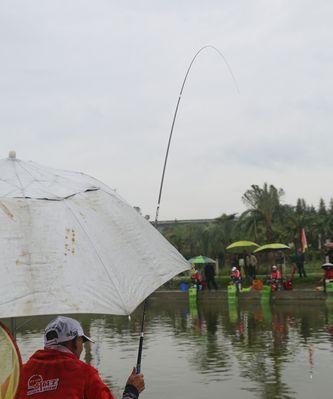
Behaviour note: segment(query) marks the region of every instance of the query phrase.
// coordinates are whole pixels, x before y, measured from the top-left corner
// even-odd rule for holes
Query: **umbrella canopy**
[[[190,262],[192,264],[203,264],[212,263],[216,263],[216,261],[210,258],[205,256],[199,255],[199,256],[189,259],[188,262]]]
[[[231,252],[240,252],[245,251],[252,252],[256,249],[259,248],[259,245],[254,242],[250,241],[238,241],[229,245],[226,249],[227,250]]]
[[[1,291],[0,300],[0,317],[10,317],[49,314],[84,313],[130,314],[148,295],[175,275],[190,268],[189,264],[169,242],[146,220],[113,190],[96,179],[81,173],[51,169],[32,162],[24,162],[12,157],[0,161],[0,251],[1,255],[0,270]]]
[[[283,250],[290,249],[290,247],[284,244],[278,243],[270,243],[272,244],[267,244],[260,247],[253,252],[255,253],[263,251],[268,251]]]

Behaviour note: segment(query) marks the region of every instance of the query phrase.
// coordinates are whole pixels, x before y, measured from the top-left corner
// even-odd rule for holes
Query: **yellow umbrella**
[[[269,244],[266,244],[256,249],[254,252],[255,253],[263,251],[270,251],[281,250],[290,249],[290,247],[284,244],[278,243],[273,243]]]
[[[245,251],[252,252],[256,249],[259,248],[259,245],[254,242],[250,241],[238,241],[229,245],[226,249],[227,250],[234,253],[241,252]]]

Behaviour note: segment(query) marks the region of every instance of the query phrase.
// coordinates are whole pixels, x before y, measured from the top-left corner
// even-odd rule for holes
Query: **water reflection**
[[[333,310],[323,306],[312,306],[308,304],[294,304],[290,306],[277,306],[273,307],[269,304],[246,306],[241,307],[235,302],[227,305],[211,303],[199,304],[195,310],[194,305],[190,304],[188,315],[182,313],[183,317],[187,317],[190,321],[186,324],[188,344],[195,348],[193,354],[189,359],[191,363],[201,373],[209,374],[213,381],[222,381],[229,376],[236,359],[240,374],[231,376],[234,379],[243,378],[251,384],[242,382],[244,390],[255,393],[255,397],[270,398],[293,398],[299,396],[299,392],[292,388],[292,375],[290,386],[285,378],[284,372],[288,364],[292,364],[301,352],[305,352],[308,375],[312,378],[314,367],[314,343],[325,343],[332,340],[332,334],[326,335],[326,331],[333,332]],[[304,363],[298,365],[304,368]]]
[[[145,398],[167,398],[171,396],[187,398],[200,397],[206,395],[222,397],[221,392],[228,398],[311,398],[316,391],[318,397],[329,397],[326,393],[333,370],[332,360],[333,326],[333,308],[323,305],[299,304],[273,306],[266,304],[244,304],[219,302],[191,303],[170,300],[162,303],[155,299],[151,301],[147,317],[147,331],[143,364],[146,375],[149,380]],[[88,334],[95,338],[96,344],[86,348],[84,360],[98,368],[106,381],[116,393],[121,392],[123,381],[130,366],[135,362],[140,326],[140,309],[131,318],[94,315],[82,315],[74,316],[80,320]],[[17,335],[20,348],[25,359],[42,344],[42,332],[50,317],[35,317],[22,326]]]

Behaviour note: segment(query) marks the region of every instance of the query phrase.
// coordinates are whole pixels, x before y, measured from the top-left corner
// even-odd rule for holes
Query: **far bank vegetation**
[[[283,202],[285,191],[281,188],[277,188],[266,183],[261,187],[253,184],[243,195],[242,199],[247,208],[241,215],[233,214],[224,214],[207,223],[198,223],[178,224],[176,220],[174,224],[160,229],[163,234],[187,259],[200,254],[219,260],[221,267],[228,258],[225,248],[232,242],[240,240],[249,240],[261,244],[276,242],[288,244],[293,243],[296,249],[300,244],[300,232],[303,227],[306,233],[309,249],[307,256],[309,260],[321,260],[323,256],[323,245],[325,241],[333,238],[333,198],[327,205],[321,198],[317,207],[307,204],[303,198],[299,198],[295,204],[287,204]]]

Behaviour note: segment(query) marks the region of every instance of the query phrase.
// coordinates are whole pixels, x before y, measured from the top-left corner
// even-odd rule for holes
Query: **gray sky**
[[[174,132],[159,219],[215,217],[223,213],[240,212],[245,209],[241,201],[242,194],[253,184],[271,183],[286,190],[285,202],[295,203],[298,196],[317,206],[320,196],[327,201],[333,196],[330,177],[333,160],[332,68],[333,64],[333,3],[322,0],[311,1],[305,0],[166,1],[62,0],[3,0],[0,4],[0,129],[2,158],[7,156],[8,150],[15,149],[19,158],[58,168],[76,170],[93,175],[117,190],[130,204],[140,206],[144,214],[155,214],[161,171],[173,114],[182,80],[191,59],[199,48],[208,44],[214,45],[224,53],[237,79],[240,90],[239,96],[222,60],[215,52],[207,50],[198,57],[187,82]]]

